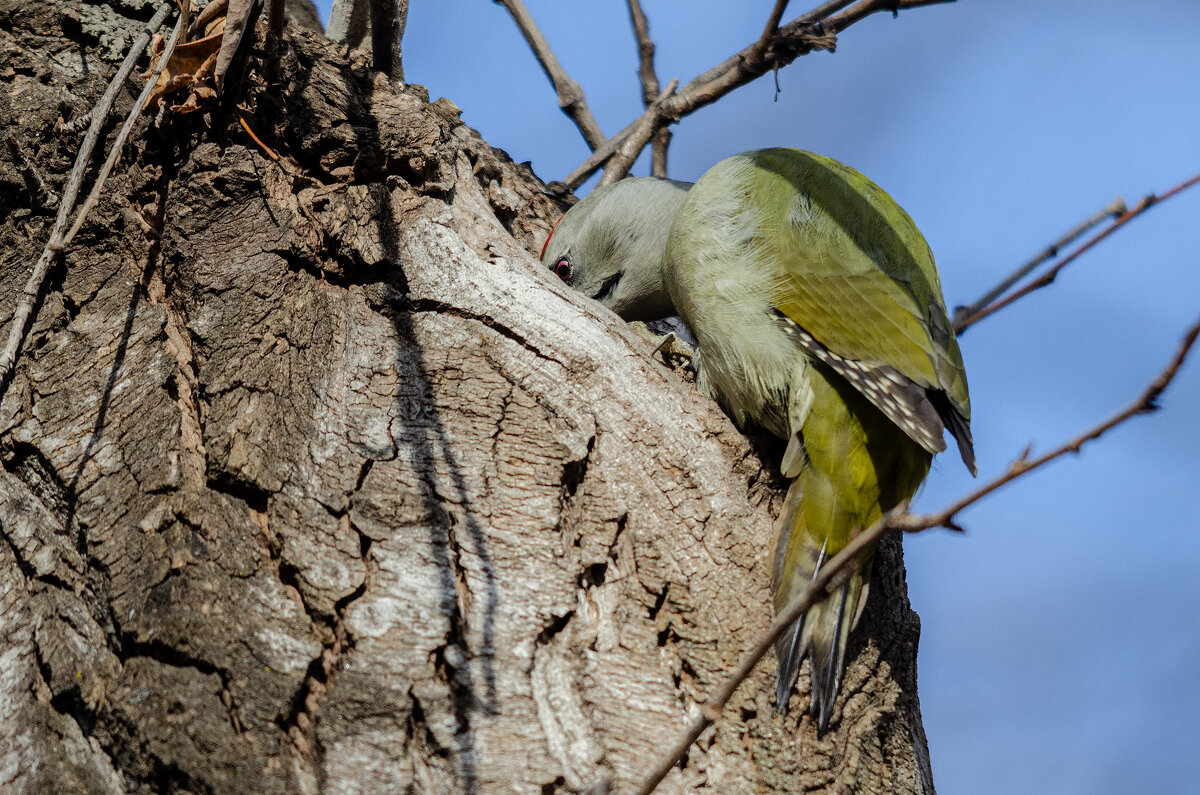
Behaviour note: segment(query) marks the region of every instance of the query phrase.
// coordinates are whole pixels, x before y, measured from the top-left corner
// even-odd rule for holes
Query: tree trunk
[[[537,178],[462,124],[453,103],[347,65],[319,35],[290,26],[275,84],[247,83],[245,121],[282,159],[274,162],[237,125],[213,132],[204,114],[170,115],[160,129],[142,120],[100,203],[49,283],[0,414],[0,788],[32,792],[579,792],[606,775],[624,792],[648,770],[771,618],[767,550],[781,491],[774,444],[749,442],[685,379],[660,365],[614,316],[543,272],[533,256],[560,210]],[[907,602],[899,541],[885,543],[830,733],[819,740],[807,718],[807,673],[785,718],[772,708],[773,662],[765,662],[661,788],[665,792],[933,792],[914,681],[918,623]],[[83,134],[68,123],[88,111],[155,4],[0,1],[0,118],[53,188],[60,189]],[[0,333],[53,221],[8,160],[0,161]]]

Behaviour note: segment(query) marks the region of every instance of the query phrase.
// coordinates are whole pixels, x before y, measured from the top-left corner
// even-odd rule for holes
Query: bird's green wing
[[[747,154],[753,169],[745,188],[759,199],[763,244],[774,251],[767,259],[780,269],[772,301],[776,309],[840,358],[889,368],[918,386],[944,392],[953,408],[967,421],[970,416],[968,391],[961,355],[946,311],[936,267],[928,246],[913,221],[893,199],[859,172],[828,158],[798,150],[770,149]]]

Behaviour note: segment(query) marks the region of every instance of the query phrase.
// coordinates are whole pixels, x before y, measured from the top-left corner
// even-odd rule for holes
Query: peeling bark
[[[649,359],[649,348],[610,314],[541,271],[533,256],[560,210],[534,175],[462,125],[454,104],[346,63],[320,35],[289,27],[276,84],[249,85],[247,122],[284,160],[275,163],[234,127],[222,148],[199,114],[143,126],[43,299],[0,415],[0,788],[33,792],[581,792],[602,775],[627,790],[767,624],[771,614],[766,552],[780,495],[774,444],[745,438],[684,379]],[[785,718],[770,703],[773,663],[763,665],[662,791],[933,792],[914,682],[918,623],[907,602],[899,541],[885,543],[830,733],[819,741],[806,719],[807,673]],[[150,5],[0,2],[0,117],[53,188],[60,188],[81,133],[69,123],[88,110]],[[16,295],[52,221],[11,162],[0,164],[0,324],[7,326]]]

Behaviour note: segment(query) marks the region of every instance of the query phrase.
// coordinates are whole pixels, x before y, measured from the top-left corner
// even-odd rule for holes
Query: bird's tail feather
[[[807,648],[812,665],[812,686],[810,713],[816,718],[818,734],[823,734],[828,726],[836,700],[844,668],[846,650],[862,593],[863,579],[861,573],[855,572],[840,588],[825,601],[811,609],[806,617],[804,635],[801,643]]]
[[[834,592],[808,610],[776,643],[778,666],[776,686],[776,706],[779,711],[785,711],[804,657],[811,659],[812,680],[810,710],[817,721],[818,734],[823,734],[829,725],[844,669],[846,650],[850,633],[860,616],[866,599],[870,566],[868,562],[851,569],[848,579]],[[829,556],[828,541],[817,549],[808,533],[793,533],[800,493],[799,480],[794,482],[785,500],[777,532],[774,573],[777,612],[783,610],[788,602],[807,587]]]
[[[776,655],[778,662],[778,669],[776,687],[776,709],[782,713],[786,710],[790,694],[795,684],[803,657],[805,651],[801,645],[805,620],[802,616],[776,641]]]
[[[783,609],[785,597],[793,591],[784,580],[789,572],[788,551],[792,521],[802,496],[802,489],[799,480],[794,480],[785,498],[775,529],[773,580],[773,590],[776,595],[776,611]],[[804,620],[801,616],[776,642],[776,655],[778,662],[776,697],[776,707],[779,712],[785,712],[791,691],[797,678],[805,650],[802,643]],[[821,555],[806,568],[813,572],[821,563]]]
[[[779,663],[776,685],[776,706],[779,711],[785,711],[804,657],[810,657],[812,678],[810,712],[817,720],[818,735],[823,734],[829,725],[844,670],[849,635],[861,614],[866,594],[863,572],[854,572],[847,581],[824,601],[814,606],[776,641],[776,653]]]

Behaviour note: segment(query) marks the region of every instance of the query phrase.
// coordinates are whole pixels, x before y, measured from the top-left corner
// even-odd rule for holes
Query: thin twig
[[[7,388],[27,325],[53,260],[63,247],[61,235],[69,220],[81,187],[85,172],[103,125],[118,93],[144,51],[152,36],[166,19],[173,7],[172,2],[164,2],[131,46],[125,59],[91,114],[91,123],[82,143],[74,165],[64,187],[58,214],[48,242],[32,271],[15,307],[5,345],[0,354],[0,401]]]
[[[733,90],[769,72],[787,65],[799,57],[815,50],[835,48],[837,34],[869,15],[882,11],[889,12],[954,1],[950,0],[865,0],[853,5],[846,0],[830,0],[784,25],[764,46],[761,38],[690,81],[671,97],[656,103],[599,147],[561,182],[572,191],[599,169],[635,134],[651,133],[644,140],[649,141],[655,129],[667,121],[676,122],[686,115],[715,102]]]
[[[1083,243],[1075,250],[1042,275],[1009,295],[963,317],[956,312],[955,332],[960,334],[974,324],[1036,290],[1053,283],[1060,272],[1088,250],[1117,230],[1152,207],[1200,183],[1200,172],[1159,195],[1151,194],[1144,197],[1133,207],[1128,209],[1119,215],[1106,227]]]
[[[856,5],[830,18],[826,24],[831,26],[834,34],[879,11],[887,11],[898,17],[899,11],[936,4],[951,2],[956,0],[863,0]]]
[[[664,127],[664,117],[658,114],[652,114],[639,117],[637,129],[622,142],[610,159],[599,185],[601,186],[614,183],[625,177],[640,153],[658,131]],[[651,109],[661,107],[662,103],[669,98],[676,89],[678,82],[674,77],[662,92],[659,98],[651,105]]]
[[[109,153],[71,227],[58,243],[60,248],[66,248],[82,226],[88,214],[98,202],[104,185],[112,169],[121,157],[125,142],[146,105],[147,101],[155,88],[159,77],[166,67],[183,32],[190,8],[190,0],[184,0],[182,13],[166,45],[139,96],[132,107],[111,146]]]
[[[879,11],[896,12],[900,10],[953,1],[949,0],[864,0],[839,13],[833,13],[851,4],[843,0],[832,0],[798,17],[780,29],[761,55],[757,55],[757,41],[686,84],[667,105],[666,112],[676,118],[713,103],[734,89],[750,82],[772,70],[786,66],[798,57],[819,49],[833,49],[836,45],[836,36],[852,25]]]
[[[772,38],[778,31],[782,17],[789,3],[789,0],[776,0],[769,18],[760,37],[759,42],[764,49]]]
[[[788,0],[776,0],[769,18],[755,48],[756,57],[760,57],[778,33],[781,20],[788,4]],[[775,65],[772,69],[775,88],[774,101],[777,101],[781,92],[778,75],[779,66]]]
[[[279,155],[259,138],[250,127],[243,116],[239,114],[238,119],[241,125],[245,131],[256,144],[274,161],[279,161]]]
[[[590,148],[594,150],[606,142],[606,137],[590,111],[580,85],[568,76],[521,0],[495,0],[508,10],[556,91],[559,105],[565,114],[573,120]]]
[[[49,187],[32,161],[26,156],[17,142],[11,135],[5,134],[5,142],[14,165],[24,181],[26,189],[33,203],[42,207],[47,210],[53,210],[58,206],[59,198],[55,192]]]
[[[95,108],[94,107],[83,113],[78,115],[68,121],[64,121],[57,126],[56,132],[66,135],[72,135],[90,124],[93,118]]]
[[[642,131],[655,120],[650,117],[661,115],[663,103],[659,101],[646,109],[642,115],[632,121],[598,148],[561,182],[571,191],[583,183],[598,169],[637,131]],[[684,90],[695,93],[738,64],[754,56],[755,49],[761,42],[757,42],[689,81]],[[831,0],[789,24],[789,28],[810,17],[817,20],[850,4],[851,0]],[[712,102],[718,98],[714,96]]]
[[[651,105],[659,95],[659,84],[654,65],[655,44],[650,36],[648,22],[640,4],[639,0],[627,0],[633,29],[638,46],[639,58],[639,68],[638,72],[642,90],[643,102],[645,107]]]
[[[1115,218],[1126,212],[1127,207],[1123,199],[1118,197],[1092,216],[1065,234],[1033,258],[1021,266],[969,306],[957,306],[954,312],[954,322],[956,333],[960,333],[966,326],[966,320],[1000,297],[1018,282],[1044,262],[1057,256],[1062,249],[1106,219]]]
[[[652,154],[651,173],[653,177],[667,178],[668,174],[667,162],[669,145],[672,137],[672,132],[668,127],[664,126],[659,128],[652,138]]]
[[[1024,454],[1011,464],[1006,472],[939,512],[923,516],[909,516],[903,520],[905,524],[896,526],[906,531],[914,531],[934,527],[954,527],[955,516],[964,509],[1007,483],[1068,453],[1079,453],[1084,444],[1097,439],[1116,426],[1136,415],[1155,411],[1159,407],[1157,401],[1173,379],[1187,357],[1200,332],[1200,319],[1186,331],[1176,352],[1168,364],[1131,404],[1095,427],[1054,449],[1031,460]]]
[[[638,46],[639,58],[639,77],[641,84],[644,107],[650,107],[660,95],[660,88],[654,65],[655,44],[650,36],[648,22],[639,0],[628,0],[628,4],[631,20]],[[652,161],[651,172],[653,176],[665,178],[667,174],[667,156],[671,135],[669,130],[665,125],[659,127],[652,135]]]
[[[767,54],[762,36],[757,41],[697,76],[687,83],[682,90],[689,93],[705,85],[712,83],[731,71],[751,63],[762,66]],[[777,38],[789,35],[806,26],[810,27],[848,6],[855,0],[828,0],[815,8],[798,17],[776,32]],[[760,74],[766,74],[766,68]],[[768,39],[766,45],[772,44]]]
[[[1172,381],[1200,334],[1200,319],[1187,330],[1177,351],[1166,367],[1131,404],[1105,421],[1036,459],[1028,460],[1025,454],[1011,464],[1006,472],[939,512],[925,515],[908,514],[904,504],[884,515],[868,529],[855,536],[843,550],[819,569],[808,588],[787,604],[742,660],[735,672],[726,679],[711,698],[700,707],[698,716],[668,753],[664,754],[637,791],[642,795],[651,793],[705,730],[720,717],[729,699],[779,637],[802,615],[825,596],[828,588],[859,555],[878,541],[889,530],[916,532],[936,527],[961,530],[955,519],[958,513],[1002,486],[1068,453],[1078,453],[1084,444],[1099,438],[1109,430],[1136,415],[1151,412],[1158,408],[1157,400]]]

